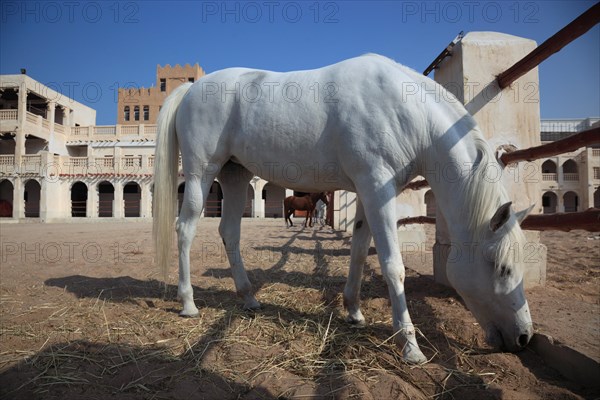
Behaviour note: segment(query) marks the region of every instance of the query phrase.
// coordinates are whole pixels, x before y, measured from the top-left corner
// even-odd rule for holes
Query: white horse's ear
[[[516,212],[515,215],[520,225],[522,223],[524,219],[528,216],[535,206],[535,204],[532,204],[530,207],[521,211]]]
[[[512,202],[508,202],[500,206],[490,221],[490,228],[492,232],[496,232],[499,229],[510,219],[511,211],[510,209]]]

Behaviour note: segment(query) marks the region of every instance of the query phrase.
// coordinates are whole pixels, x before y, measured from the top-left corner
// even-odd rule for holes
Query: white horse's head
[[[511,203],[509,202],[499,207],[487,225],[478,230],[478,239],[472,243],[459,243],[454,257],[451,250],[448,260],[447,275],[449,281],[461,296],[486,333],[487,342],[496,347],[503,347],[509,351],[518,351],[528,344],[533,332],[532,322],[523,287],[524,260],[526,243],[524,235],[519,225],[531,209],[516,213],[511,212]]]

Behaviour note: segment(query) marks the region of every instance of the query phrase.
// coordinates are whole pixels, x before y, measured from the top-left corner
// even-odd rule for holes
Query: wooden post
[[[520,77],[538,65],[543,61],[585,33],[600,21],[600,3],[597,3],[570,23],[531,52],[504,72],[497,76],[497,81],[500,89],[504,89]]]
[[[587,147],[596,144],[600,144],[600,127],[592,128],[557,141],[543,145],[501,154],[500,159],[504,165],[520,161],[531,161],[542,158],[574,151],[582,147]]]

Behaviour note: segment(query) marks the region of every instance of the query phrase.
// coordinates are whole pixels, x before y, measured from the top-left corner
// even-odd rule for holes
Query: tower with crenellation
[[[156,86],[148,88],[119,88],[118,93],[117,118],[117,124],[125,125],[152,124],[156,123],[158,114],[163,103],[167,96],[177,87],[183,83],[188,82],[194,82],[205,74],[204,70],[196,63],[192,66],[188,64],[182,66],[178,64],[172,67],[169,63],[163,67],[157,64],[156,77]]]

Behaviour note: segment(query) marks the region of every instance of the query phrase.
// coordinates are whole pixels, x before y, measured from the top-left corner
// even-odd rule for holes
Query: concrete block
[[[535,231],[524,231],[527,240],[523,251],[524,273],[523,281],[524,281],[524,289],[532,288],[538,286],[544,286],[546,282],[547,247],[539,241],[540,239],[540,233]]]

